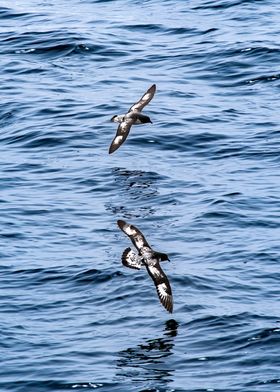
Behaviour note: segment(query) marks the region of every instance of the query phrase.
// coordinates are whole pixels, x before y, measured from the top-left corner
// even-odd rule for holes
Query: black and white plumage
[[[141,256],[137,254],[130,248],[126,248],[123,253],[122,256],[122,264],[127,267],[130,268],[139,270],[140,269],[144,266],[143,260],[142,256]]]
[[[122,262],[124,266],[135,269],[140,269],[145,266],[156,287],[159,300],[168,312],[172,313],[173,309],[173,300],[171,287],[167,277],[160,266],[160,262],[164,261],[169,259],[167,254],[154,251],[150,246],[144,236],[139,229],[134,226],[129,224],[122,220],[118,220],[117,223],[120,229],[130,238],[138,253],[134,252],[131,248],[126,248],[122,256]]]
[[[128,135],[132,125],[143,124],[148,123],[152,123],[149,117],[141,113],[142,109],[151,101],[155,93],[156,89],[156,85],[154,83],[145,93],[138,102],[132,105],[127,113],[123,115],[114,115],[111,119],[111,121],[119,123],[119,125],[115,136],[110,146],[109,151],[109,155],[115,151],[123,144],[126,139]]]

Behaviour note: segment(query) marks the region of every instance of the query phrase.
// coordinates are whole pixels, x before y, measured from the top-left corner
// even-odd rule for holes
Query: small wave
[[[202,150],[203,151],[211,151],[210,148],[217,143],[226,139],[227,139],[227,136],[220,134],[214,134],[203,132],[198,134],[184,133],[180,133],[169,135],[161,136],[153,135],[152,137],[154,142],[159,148],[163,150],[167,150],[171,151],[176,150],[177,152],[196,151],[196,154],[200,154]],[[147,146],[147,139],[140,136],[136,137],[131,141],[142,146]]]
[[[12,10],[14,9],[4,7],[0,7],[0,18],[3,19],[11,19],[22,18],[31,16],[30,13],[19,12]]]
[[[90,52],[95,52],[99,53],[100,51],[104,50],[104,46],[98,45],[87,46],[83,41],[85,40],[81,37],[78,37],[69,31],[53,30],[43,31],[43,32],[34,31],[25,32],[21,34],[10,34],[6,33],[6,37],[1,40],[5,45],[6,49],[5,53],[22,55],[39,56],[43,58],[51,59],[68,56],[76,53],[80,54]]]
[[[65,139],[61,137],[55,137],[43,135],[39,132],[35,131],[30,131],[25,133],[3,137],[1,141],[12,145],[17,144],[25,148],[45,148],[56,147],[68,143]]]
[[[195,6],[192,8],[195,10],[207,9],[214,10],[221,10],[230,8],[235,7],[246,4],[255,3],[255,1],[261,1],[259,0],[223,0],[218,3],[214,0],[203,1],[203,5]]]
[[[103,283],[108,281],[116,277],[122,276],[122,272],[118,271],[113,272],[104,270],[105,271],[95,270],[97,269],[93,269],[86,271],[76,274],[73,278],[74,281],[81,284],[95,283],[93,284]]]
[[[246,81],[247,84],[253,85],[259,83],[273,82],[279,80],[280,78],[280,74],[274,74],[270,75],[265,75],[254,78],[247,80]]]

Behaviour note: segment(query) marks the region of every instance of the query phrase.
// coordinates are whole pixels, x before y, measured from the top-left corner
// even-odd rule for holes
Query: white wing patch
[[[135,239],[135,244],[138,249],[140,249],[145,246],[145,239],[141,234],[140,236],[139,234],[135,236],[134,241]]]
[[[162,276],[159,269],[157,267],[153,266],[149,266],[149,269],[153,277],[156,279],[160,278]]]
[[[143,97],[142,96],[142,100],[144,100],[144,101],[149,99],[150,94],[149,93],[145,93]]]
[[[128,236],[132,236],[137,235],[137,231],[135,230],[133,226],[127,224],[124,226],[124,230],[125,232]]]
[[[123,136],[118,136],[114,139],[113,143],[116,144],[117,144],[121,143],[121,142],[123,138]]]
[[[167,287],[165,283],[162,283],[157,286],[158,293],[160,297],[166,297],[164,296],[168,295],[167,292]]]

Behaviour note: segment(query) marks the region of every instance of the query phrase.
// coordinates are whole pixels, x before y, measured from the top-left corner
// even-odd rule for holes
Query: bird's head
[[[144,118],[143,119],[143,123],[152,123],[152,122],[149,116],[143,116]]]
[[[170,261],[170,260],[167,254],[159,252],[156,252],[157,257],[161,260],[159,261]]]

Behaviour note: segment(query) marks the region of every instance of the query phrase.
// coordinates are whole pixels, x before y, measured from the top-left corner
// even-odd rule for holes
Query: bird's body
[[[132,105],[128,112],[122,115],[116,115],[111,118],[111,121],[119,124],[115,137],[112,142],[109,149],[109,155],[115,151],[123,144],[126,139],[128,135],[132,125],[135,125],[148,123],[152,123],[149,117],[141,113],[142,109],[151,101],[155,93],[156,89],[156,85],[154,83],[146,92],[139,101]]]
[[[130,120],[130,119],[134,121],[133,125],[140,125],[146,123],[152,123],[149,117],[138,112],[129,112],[126,114],[120,115],[116,115],[112,117],[111,121],[113,122],[120,123]]]
[[[145,266],[156,287],[159,298],[163,306],[172,314],[173,308],[173,300],[171,287],[167,277],[160,266],[160,262],[167,260],[169,260],[167,254],[158,252],[152,249],[139,229],[132,225],[128,224],[122,220],[118,220],[117,222],[120,229],[130,238],[138,253],[136,253],[130,248],[125,249],[122,256],[122,262],[124,266],[135,269],[140,269]]]

